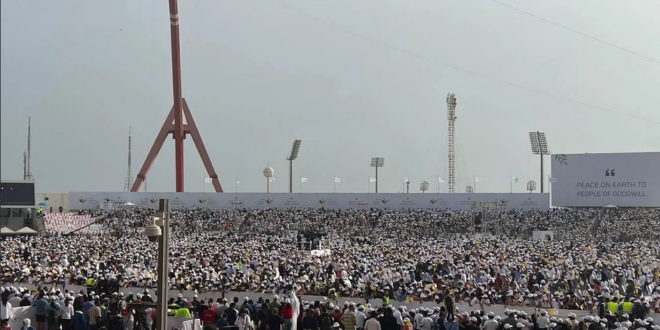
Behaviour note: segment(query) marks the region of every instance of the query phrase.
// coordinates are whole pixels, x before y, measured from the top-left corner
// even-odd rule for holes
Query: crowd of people
[[[408,309],[406,305],[393,306],[384,298],[382,306],[373,306],[368,302],[346,302],[339,304],[336,300],[303,301],[295,294],[296,286],[288,286],[283,296],[273,295],[252,300],[248,296],[242,301],[238,298],[198,299],[197,294],[188,299],[181,294],[168,300],[166,314],[170,316],[186,319],[197,319],[203,326],[203,330],[354,330],[587,330],[660,330],[660,327],[640,301],[618,303],[614,300],[604,299],[593,312],[578,318],[576,314],[570,313],[563,318],[555,315],[543,308],[535,308],[533,313],[514,309],[505,309],[502,316],[485,310],[486,303],[481,302],[471,310],[461,310],[450,294],[440,299],[436,307],[422,307]],[[21,306],[34,306],[36,330],[47,328],[51,330],[159,330],[156,306],[149,290],[137,294],[107,293],[61,290],[51,287],[28,292],[11,288],[3,291],[2,330],[8,330],[8,321],[14,318],[11,311],[12,303]],[[33,330],[31,318],[24,318],[22,330]],[[191,329],[195,327],[186,327],[184,321],[182,329]]]
[[[246,291],[281,295],[289,285],[297,285],[296,294],[409,302],[414,301],[440,302],[447,297],[471,304],[501,304],[555,309],[593,310],[605,299],[640,301],[649,310],[660,310],[660,210],[641,209],[569,209],[493,211],[483,214],[466,211],[438,210],[406,210],[246,209],[229,208],[225,209],[172,209],[169,267],[171,289],[201,292]],[[90,213],[99,221],[78,232],[71,233],[71,226],[56,227],[69,219],[80,221],[87,212],[58,216],[57,221],[47,222],[50,235],[6,238],[2,243],[2,282],[21,286],[85,284],[89,279],[122,287],[154,287],[156,283],[156,245],[145,238],[141,232],[155,214],[151,209],[133,208]],[[300,233],[323,232],[323,248],[331,251],[330,255],[315,255],[300,247]],[[533,230],[548,230],[555,232],[553,241],[529,239]]]

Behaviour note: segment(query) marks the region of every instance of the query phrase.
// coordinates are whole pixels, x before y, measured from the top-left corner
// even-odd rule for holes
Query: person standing
[[[351,304],[348,311],[341,316],[341,321],[344,325],[344,330],[356,330],[357,326],[357,316],[355,312],[355,305]]]
[[[60,321],[62,326],[62,330],[72,330],[73,325],[73,321],[74,311],[73,307],[71,304],[71,300],[67,298],[67,299],[64,300],[64,305],[61,307],[59,315]]]
[[[235,324],[238,328],[238,330],[254,330],[252,326],[252,323],[250,318],[245,309],[241,309]]]
[[[2,322],[7,322],[14,317],[14,316],[11,303],[8,302],[8,296],[3,294],[1,299],[2,301],[0,311],[0,318]]]
[[[102,314],[101,310],[99,306],[99,301],[97,300],[93,306],[89,308],[88,313],[87,311],[89,322],[89,329],[92,330],[96,330],[99,328]]]
[[[38,298],[33,304],[36,308],[35,314],[36,326],[36,330],[44,330],[44,326],[46,321],[46,316],[48,308],[48,301],[46,300],[43,292],[41,292],[38,297]]]
[[[378,315],[376,311],[371,311],[370,314],[370,318],[366,320],[364,327],[364,330],[381,330],[381,326],[379,321],[377,317]]]
[[[51,301],[48,308],[47,315],[48,330],[59,330],[60,326],[59,321],[59,314],[60,316],[59,306],[55,300],[51,297]]]

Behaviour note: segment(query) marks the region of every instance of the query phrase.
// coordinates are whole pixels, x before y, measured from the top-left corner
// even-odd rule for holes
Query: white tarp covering
[[[0,234],[13,234],[16,233],[12,230],[6,227],[4,227],[0,229]]]
[[[24,227],[14,232],[17,234],[37,234],[38,232],[33,229],[32,229],[28,227]]]

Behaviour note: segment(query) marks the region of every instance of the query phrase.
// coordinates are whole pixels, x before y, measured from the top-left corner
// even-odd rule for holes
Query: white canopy
[[[17,234],[37,234],[37,231],[34,230],[28,227],[24,227],[14,232]]]
[[[15,232],[7,227],[2,227],[4,228],[0,228],[0,234],[14,234]]]
[[[609,204],[603,207],[607,208],[617,208],[618,206],[611,204]]]
[[[127,202],[122,205],[127,206],[134,206],[136,205],[130,202]]]

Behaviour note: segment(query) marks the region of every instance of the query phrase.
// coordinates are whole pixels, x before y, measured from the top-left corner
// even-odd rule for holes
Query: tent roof
[[[0,229],[0,233],[5,234],[14,234],[15,232],[7,227],[3,227],[1,228]]]
[[[16,231],[15,232],[15,233],[20,234],[37,234],[37,231],[34,230],[28,227],[24,227]]]

